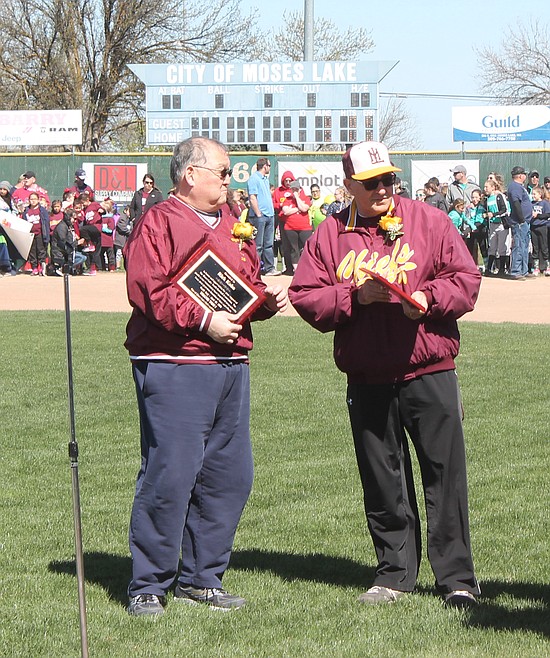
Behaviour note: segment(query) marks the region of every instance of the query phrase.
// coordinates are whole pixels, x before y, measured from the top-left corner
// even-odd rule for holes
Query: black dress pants
[[[364,502],[368,526],[378,559],[374,584],[402,591],[412,591],[415,587],[421,556],[421,532],[406,431],[415,449],[420,466],[427,516],[427,550],[438,590],[443,594],[456,590],[466,590],[476,594],[480,592],[474,573],[469,530],[465,453],[462,423],[462,409],[456,374],[453,370],[425,375],[403,383],[382,385],[348,384],[348,405],[358,465],[364,493]]]

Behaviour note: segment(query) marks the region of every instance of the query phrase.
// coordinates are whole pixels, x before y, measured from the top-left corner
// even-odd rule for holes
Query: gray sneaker
[[[370,605],[377,605],[383,603],[392,603],[405,594],[404,592],[381,586],[373,586],[358,597],[358,602]]]
[[[214,588],[196,588],[192,586],[182,586],[178,584],[174,594],[174,600],[180,602],[191,605],[206,604],[214,609],[226,611],[233,609],[238,609],[245,605],[246,601],[244,598],[231,594],[222,589]]]
[[[142,594],[130,598],[127,610],[130,615],[134,616],[157,615],[164,614],[165,597],[161,597],[151,594]]]
[[[465,590],[455,590],[445,595],[444,599],[446,607],[463,608],[470,608],[477,605],[477,600],[474,594]]]

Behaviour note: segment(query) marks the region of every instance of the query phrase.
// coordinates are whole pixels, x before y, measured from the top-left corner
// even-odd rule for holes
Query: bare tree
[[[419,148],[414,118],[409,114],[403,99],[399,99],[391,96],[384,105],[381,111],[379,123],[379,139],[387,145],[391,150],[415,150]]]
[[[314,24],[314,59],[318,61],[346,61],[354,59],[373,50],[375,44],[366,28],[349,28],[343,32],[334,22],[324,18],[316,18]],[[303,12],[297,11],[285,12],[282,17],[282,26],[272,32],[269,51],[271,60],[294,61],[299,61],[303,59],[304,53],[304,19]]]
[[[321,61],[347,61],[356,59],[372,51],[375,44],[369,31],[360,27],[350,27],[343,31],[332,21],[322,18],[316,18],[314,24],[314,59]],[[418,148],[413,118],[408,114],[405,102],[391,99],[385,106],[380,117],[380,140],[385,142],[392,148]],[[282,26],[273,30],[269,49],[271,58],[292,61],[303,59],[304,39],[304,20],[303,13],[299,11],[283,12]],[[341,150],[343,145],[339,144],[325,145],[318,146],[318,150],[328,151],[333,150]]]
[[[255,11],[244,17],[239,11],[240,0],[214,0],[206,4],[198,0],[167,0],[154,6],[142,0],[33,0],[5,0],[0,22],[0,30],[8,47],[0,51],[0,66],[5,92],[0,99],[0,109],[83,109],[83,150],[122,148],[143,121],[144,86],[127,68],[127,63],[151,63],[161,61],[228,61],[260,57],[261,32],[256,28]]]
[[[284,12],[281,28],[267,37],[257,26],[257,9],[246,16],[240,13],[240,0],[167,0],[154,6],[141,0],[32,0],[4,0],[0,17],[0,28],[6,47],[0,50],[0,71],[3,83],[3,93],[0,97],[0,109],[83,109],[83,150],[141,149],[144,139],[144,85],[126,68],[129,63],[236,61],[265,59],[267,51],[271,60],[301,60],[303,56],[303,16],[301,12]],[[362,27],[343,30],[329,20],[320,18],[315,21],[315,58],[319,60],[352,60],[372,50],[374,44],[369,32]],[[398,129],[399,122],[394,117],[386,137]],[[405,122],[406,114],[402,107],[399,114]]]
[[[549,27],[538,17],[536,21],[525,24],[520,23],[509,27],[504,34],[498,50],[487,45],[477,49],[482,81],[481,91],[485,94],[491,94],[498,98],[502,104],[536,104],[547,105],[550,101],[550,53],[549,49],[550,37]]]

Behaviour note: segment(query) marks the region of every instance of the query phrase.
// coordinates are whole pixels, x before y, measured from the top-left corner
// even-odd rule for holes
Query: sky
[[[452,2],[406,2],[398,0],[388,4],[367,0],[314,0],[314,16],[332,20],[344,31],[350,26],[367,28],[375,44],[374,51],[361,56],[362,60],[398,60],[398,64],[380,84],[381,93],[477,96],[485,94],[480,87],[480,72],[476,47],[489,45],[498,51],[507,30],[521,22],[528,24],[529,20],[548,16],[548,0],[531,0],[526,3],[508,0],[490,3],[479,0],[459,0]],[[427,150],[460,150],[461,144],[452,140],[451,110],[453,106],[492,105],[492,101],[421,99],[408,97],[404,100],[408,113],[414,118],[419,148]],[[283,11],[304,11],[304,0],[278,0],[262,3],[246,0],[241,0],[241,11],[245,14],[254,8],[259,8],[261,25],[265,29],[281,25]],[[465,150],[508,148],[541,148],[542,142],[521,142],[498,145],[475,142],[468,142]],[[314,40],[323,39],[322,35],[314,34]]]

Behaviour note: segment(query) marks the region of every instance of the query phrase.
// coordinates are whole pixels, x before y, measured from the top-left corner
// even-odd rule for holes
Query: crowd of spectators
[[[417,200],[439,208],[447,213],[464,240],[475,262],[486,276],[498,276],[518,280],[544,275],[550,278],[549,244],[550,222],[550,176],[545,176],[541,186],[539,172],[535,170],[528,172],[521,166],[512,167],[508,186],[502,173],[490,172],[482,186],[472,182],[465,167],[458,165],[452,169],[453,181],[449,184],[441,184],[437,178],[430,178],[421,189],[415,191]]]
[[[36,174],[30,170],[21,175],[15,185],[0,180],[0,210],[16,215],[31,224],[32,244],[26,263],[0,229],[0,277],[28,271],[32,276],[60,275],[65,264],[72,273],[92,276],[101,270],[112,272],[123,269],[122,250],[134,224],[146,210],[164,198],[152,175],[148,172],[128,205],[118,206],[109,198],[96,201],[93,189],[86,182],[86,171],[77,168],[73,185],[65,189],[62,199],[50,200],[47,190],[38,184]],[[472,182],[465,167],[459,164],[451,170],[453,181],[449,184],[432,177],[414,194],[417,201],[429,204],[447,213],[464,240],[473,259],[485,275],[522,280],[543,274],[550,277],[549,243],[550,223],[550,175],[542,179],[535,169],[527,173],[520,165],[513,168],[509,185],[502,174],[491,171],[483,185]],[[314,182],[307,192],[291,170],[283,170],[278,187],[270,184],[270,160],[264,157],[258,160],[256,174],[251,177],[248,188],[228,189],[227,209],[238,221],[253,223],[264,275],[293,275],[306,241],[325,218],[346,208],[353,200],[345,187],[337,187],[329,194],[322,197],[320,186]],[[407,187],[397,178],[393,193],[409,197]]]
[[[66,188],[61,199],[50,200],[47,190],[36,183],[36,174],[32,171],[25,172],[13,186],[7,181],[0,181],[0,210],[29,223],[32,241],[28,255],[19,253],[16,245],[9,239],[0,222],[0,276],[9,276],[27,272],[32,276],[61,276],[66,266],[71,274],[96,275],[98,271],[114,272],[123,268],[122,250],[135,222],[151,206],[163,200],[162,192],[156,187],[154,177],[148,173],[143,177],[143,187],[136,191],[129,205],[118,206],[109,197],[96,201],[94,190],[85,181],[87,172],[77,168],[72,186]]]

